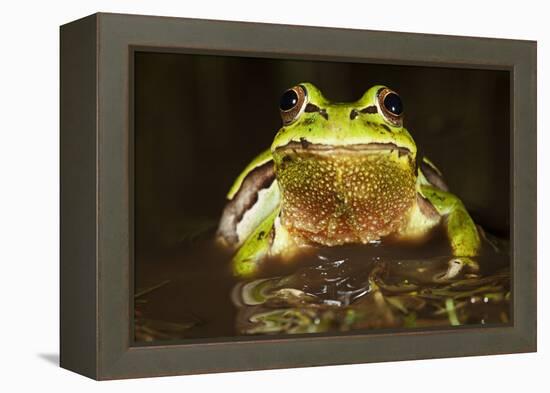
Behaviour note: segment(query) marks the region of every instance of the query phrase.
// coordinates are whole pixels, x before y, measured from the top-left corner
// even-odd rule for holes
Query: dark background
[[[191,232],[216,224],[225,202],[225,196],[234,179],[254,156],[269,146],[281,124],[278,109],[279,97],[284,90],[300,82],[313,82],[331,101],[354,101],[374,84],[385,84],[400,94],[405,106],[405,125],[422,151],[441,169],[451,190],[461,198],[476,221],[489,231],[507,238],[509,229],[509,166],[510,162],[509,73],[504,71],[332,62],[287,60],[220,56],[137,52],[135,56],[134,81],[135,169],[135,235],[137,252],[160,250],[178,244]]]

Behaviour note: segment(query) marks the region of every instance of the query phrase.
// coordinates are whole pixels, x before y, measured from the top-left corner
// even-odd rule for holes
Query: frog
[[[371,86],[358,100],[351,102],[334,102],[326,98],[318,87],[309,82],[301,82],[283,92],[278,106],[282,123],[269,147],[251,160],[230,187],[216,233],[217,242],[231,251],[231,268],[235,276],[247,278],[258,274],[264,261],[270,258],[287,263],[298,257],[304,250],[355,244],[373,246],[390,237],[396,241],[422,241],[438,226],[444,226],[451,252],[447,272],[440,278],[449,280],[465,269],[475,272],[478,268],[476,257],[480,250],[480,230],[459,197],[450,191],[439,168],[428,158],[420,153],[412,136],[404,125],[404,105],[399,93],[384,85]]]

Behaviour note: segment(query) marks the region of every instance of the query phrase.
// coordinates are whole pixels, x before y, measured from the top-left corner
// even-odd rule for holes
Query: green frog
[[[283,262],[290,261],[303,250],[321,246],[328,247],[350,244],[374,245],[389,236],[397,240],[424,239],[435,226],[444,225],[452,251],[447,275],[453,276],[464,267],[476,269],[475,257],[480,249],[480,232],[460,199],[449,191],[438,168],[427,158],[419,155],[415,142],[403,123],[403,104],[399,95],[388,87],[379,85],[371,87],[357,101],[348,103],[330,102],[312,83],[301,83],[283,92],[279,106],[282,124],[270,147],[252,160],[237,178],[227,194],[228,201],[222,213],[217,232],[218,241],[233,250],[232,267],[235,276],[252,277],[267,257],[277,257]]]

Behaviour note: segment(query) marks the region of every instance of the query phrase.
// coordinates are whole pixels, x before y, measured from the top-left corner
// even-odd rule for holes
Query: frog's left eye
[[[281,97],[279,106],[281,115],[284,125],[292,124],[296,119],[300,116],[304,109],[307,103],[307,93],[304,87],[299,85],[285,91]]]
[[[403,104],[401,99],[399,95],[395,92],[390,89],[386,88],[381,88],[378,93],[378,106],[381,110],[387,120],[394,125],[399,126],[402,124],[403,108]]]

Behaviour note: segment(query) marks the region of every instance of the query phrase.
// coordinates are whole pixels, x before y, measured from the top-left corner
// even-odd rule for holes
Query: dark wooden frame
[[[525,352],[536,350],[536,42],[526,41],[247,23],[111,14],[96,14],[61,27],[61,346],[61,366],[96,379],[107,379],[383,361]],[[133,261],[133,212],[131,60],[135,49],[144,47],[150,50],[192,53],[206,53],[375,63],[498,69],[511,71],[511,237],[513,261],[513,322],[510,326],[378,332],[346,335],[315,335],[291,337],[239,337],[215,340],[197,340],[179,345],[132,346],[131,329],[133,301],[132,265]]]

